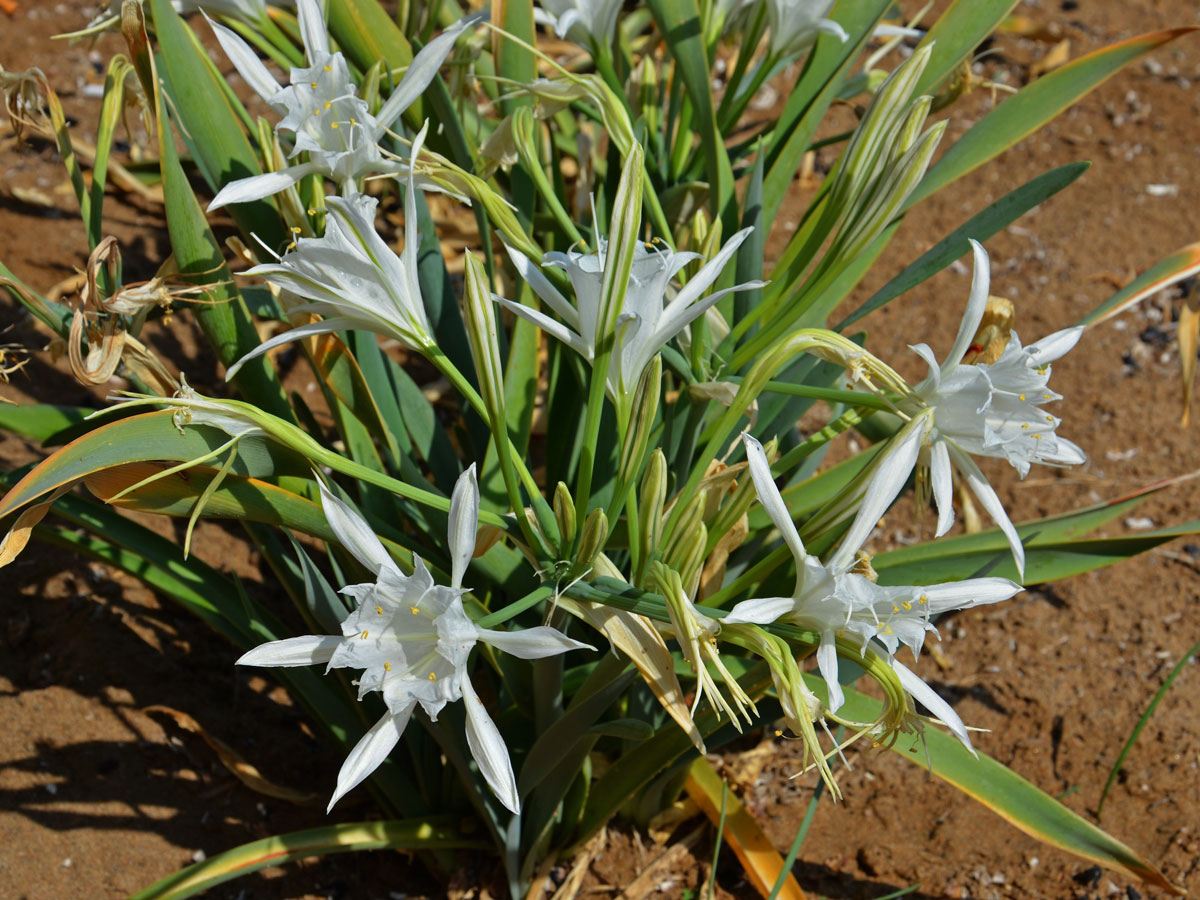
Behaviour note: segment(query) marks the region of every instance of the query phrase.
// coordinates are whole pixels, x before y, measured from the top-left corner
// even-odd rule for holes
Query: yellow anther
[[[648,242],[644,242],[645,249],[649,250],[653,250],[654,248],[652,243]]]
[[[1021,425],[1021,429],[1026,430],[1030,427],[1028,423],[1024,423]]]
[[[383,615],[383,611],[381,606],[377,605],[375,608],[376,613],[380,615]]]
[[[295,241],[293,241],[288,244],[286,249],[291,250],[295,249],[297,245],[296,245]]]
[[[318,82],[312,80],[311,85],[312,90],[316,90],[318,86]]]
[[[349,123],[353,126],[357,124],[356,120],[354,117],[350,117],[349,122]]]
[[[318,213],[317,212],[314,208],[309,208],[306,213],[310,216],[314,216]]]
[[[904,601],[902,604],[903,610],[908,611],[912,609],[912,605],[911,601]]]
[[[340,127],[338,122],[334,121],[335,122],[331,123],[331,128],[336,129]]]
[[[921,595],[918,602],[919,604],[923,605],[928,603],[928,597],[925,595]]]
[[[392,671],[392,664],[389,662],[385,662],[384,665],[385,671],[389,671],[388,672]]]
[[[783,735],[783,731],[781,730],[775,730],[773,734],[777,737],[782,737]]]
[[[1036,434],[1033,434],[1034,439],[1039,440],[1043,439],[1041,434],[1034,433]]]
[[[1046,400],[1050,400],[1052,399],[1052,395],[1048,393],[1044,394],[1043,395],[1043,399]]]
[[[893,613],[896,613],[900,611],[900,607],[899,606],[894,604],[892,608]]]
[[[410,609],[411,615],[416,615],[420,612],[419,611],[418,607],[414,606],[410,607]]]
[[[837,637],[840,638],[844,638],[845,634],[844,630],[839,630],[837,633]]]
[[[369,631],[365,629],[364,629],[360,636],[363,640],[367,639],[368,637]]]
[[[292,225],[291,230],[294,234],[300,234],[302,230],[301,227],[297,226],[293,226]]]
[[[313,113],[314,117],[319,117],[321,110],[320,108],[316,109],[315,109]]]
[[[428,676],[428,680],[432,682],[436,682],[437,678],[436,673],[431,671]]]
[[[1049,423],[1053,424],[1054,420],[1053,416],[1047,415],[1045,420]]]
[[[1019,400],[1021,401],[1025,401],[1026,399],[1026,395],[1022,393],[1023,394],[1019,394]]]
[[[332,70],[332,66],[327,64],[323,67],[325,72],[331,72]]]
[[[327,110],[331,108],[332,104],[331,101],[327,101],[323,104],[323,108]]]

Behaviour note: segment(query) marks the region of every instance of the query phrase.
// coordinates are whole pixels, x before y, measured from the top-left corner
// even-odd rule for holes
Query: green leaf
[[[1200,243],[1193,243],[1179,250],[1152,266],[1110,298],[1080,320],[1080,325],[1094,325],[1120,314],[1141,300],[1174,283],[1200,272]]]
[[[1100,818],[1105,800],[1129,753],[1160,702],[1184,668],[1200,650],[1200,642],[1196,642],[1184,655],[1172,669],[1165,681],[1157,691],[1123,746],[1109,773],[1096,808],[1096,817]]]
[[[1061,166],[1035,178],[1009,193],[974,216],[956,229],[890,281],[836,326],[835,330],[840,331],[931,277],[970,250],[969,237],[982,242],[1000,231],[1048,198],[1072,183],[1089,168],[1090,163],[1080,162]]]
[[[843,0],[830,12],[830,18],[844,26],[850,36],[845,45],[834,35],[822,35],[813,49],[771,135],[768,147],[767,173],[764,180],[765,222],[771,223],[795,175],[803,154],[809,150],[813,137],[851,69],[873,32],[875,25],[890,5],[886,0]]]
[[[60,486],[112,467],[128,463],[161,460],[185,461],[202,457],[228,443],[230,436],[215,427],[204,425],[191,425],[179,432],[174,425],[172,411],[166,410],[125,418],[97,428],[60,449],[39,464],[0,500],[0,518]],[[230,473],[254,477],[284,474],[307,475],[310,469],[306,462],[273,442],[248,436],[237,443],[238,454]]]
[[[726,234],[732,234],[738,226],[732,167],[719,128],[712,94],[710,68],[703,36],[699,11],[696,0],[649,0],[648,5],[658,28],[664,38],[684,83],[693,111],[692,128],[699,134],[706,163],[705,170],[710,180],[710,202],[714,216],[721,218]]]
[[[223,82],[194,34],[167,0],[151,0],[156,35],[160,50],[155,63],[165,82],[164,88],[171,99],[170,112],[179,119],[181,136],[211,188],[216,190],[234,180],[263,173],[260,162],[244,131],[241,121],[223,89]],[[270,246],[279,247],[287,240],[285,228],[272,204],[266,199],[232,206],[229,211],[246,239],[253,234]],[[168,194],[167,211],[171,212],[171,199]],[[168,162],[164,157],[164,179]],[[159,108],[164,119],[167,110]]]
[[[340,824],[275,836],[251,842],[211,857],[177,872],[132,896],[129,900],[182,900],[222,883],[269,866],[275,866],[312,856],[323,856],[338,853],[385,849],[422,850],[453,848],[478,851],[488,848],[485,843],[462,838],[451,825],[434,819],[424,821],[391,820]]]
[[[1159,31],[1128,39],[1090,53],[1036,80],[1002,103],[976,123],[965,135],[955,142],[929,171],[907,201],[908,208],[976,168],[1038,129],[1130,62],[1178,37],[1196,30],[1196,25]]]
[[[977,46],[991,35],[1016,4],[1016,0],[955,0],[933,25],[919,46],[933,44],[933,49],[927,66],[914,92],[914,96],[933,92],[966,61]]]
[[[36,441],[43,442],[55,434],[82,421],[94,411],[86,408],[62,406],[47,404],[28,404],[12,405],[2,404],[0,408],[0,429],[11,431]]]
[[[952,736],[932,727],[924,729],[924,740],[933,774],[980,802],[1022,831],[1038,840],[1088,860],[1134,876],[1174,894],[1185,893],[1167,881],[1165,876],[1126,845],[1090,823],[1011,770],[985,755],[974,756]],[[845,704],[838,710],[848,721],[875,722],[882,713],[882,703],[850,689],[845,689]],[[914,764],[924,766],[926,758],[920,735],[901,734],[889,748]],[[824,697],[824,686],[822,678],[805,673],[804,677],[810,689]]]
[[[320,571],[309,557],[300,543],[289,536],[303,577],[306,604],[313,619],[321,628],[324,633],[337,634],[341,632],[341,624],[351,610],[328,583]]]

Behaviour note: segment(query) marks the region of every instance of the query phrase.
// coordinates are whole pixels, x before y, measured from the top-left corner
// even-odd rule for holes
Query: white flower
[[[542,0],[540,10],[535,10],[535,18],[553,27],[558,37],[565,37],[582,46],[589,46],[589,42],[606,47],[612,44],[618,17],[622,7],[622,0]]]
[[[344,547],[377,576],[377,582],[348,586],[342,591],[356,599],[359,607],[344,620],[341,635],[309,635],[263,644],[240,657],[238,665],[296,666],[326,663],[328,668],[351,668],[364,670],[357,682],[360,699],[369,692],[381,691],[388,711],[351,751],[341,769],[329,808],[380,765],[400,738],[417,703],[433,721],[447,703],[462,699],[466,705],[466,738],[480,772],[502,803],[515,814],[521,810],[516,783],[505,742],[468,678],[467,660],[474,645],[481,641],[513,655],[530,660],[577,649],[593,649],[546,626],[510,632],[479,628],[463,612],[461,581],[475,546],[479,498],[474,465],[459,478],[452,496],[449,519],[449,545],[452,567],[450,586],[437,586],[420,558],[414,558],[414,573],[407,577],[396,566],[368,524],[322,485],[322,503],[331,527]]]
[[[993,363],[962,364],[986,310],[990,279],[988,257],[981,245],[972,240],[975,267],[969,301],[953,345],[940,367],[931,349],[923,343],[912,347],[929,365],[930,373],[914,391],[935,414],[928,459],[933,495],[938,511],[937,536],[944,534],[954,522],[951,466],[959,471],[965,482],[1009,539],[1019,572],[1024,573],[1024,551],[1017,532],[994,491],[970,455],[999,457],[1008,460],[1024,478],[1033,462],[1061,466],[1083,463],[1087,458],[1078,446],[1054,432],[1060,420],[1040,407],[1062,397],[1049,389],[1050,363],[1065,354],[1079,341],[1083,327],[1068,328],[1050,335],[1027,347],[1022,347],[1015,331],[1011,333],[1002,355]]]
[[[942,612],[1002,601],[1018,593],[1022,587],[1004,578],[978,578],[927,586],[883,586],[854,571],[860,547],[903,486],[927,433],[929,413],[924,413],[907,426],[888,450],[868,485],[860,510],[840,545],[825,564],[807,552],[771,474],[769,462],[758,440],[744,434],[749,467],[759,500],[792,552],[798,573],[792,597],[750,599],[736,605],[722,622],[763,624],[780,621],[816,631],[821,636],[816,661],[828,688],[830,710],[836,712],[845,698],[838,679],[837,638],[855,636],[865,650],[869,643],[892,659],[902,643],[917,656],[927,632],[937,632],[930,618]],[[914,693],[967,747],[971,745],[962,722],[947,704],[929,708],[924,692]]]
[[[761,287],[765,282],[748,282],[700,297],[713,283],[753,228],[740,230],[668,301],[669,282],[682,268],[700,255],[688,252],[678,252],[639,242],[635,250],[628,287],[616,328],[616,336],[608,376],[608,389],[613,398],[622,401],[634,391],[643,371],[660,349],[727,293]],[[596,355],[602,284],[607,257],[607,241],[600,239],[598,253],[586,254],[576,251],[546,253],[543,265],[565,269],[575,291],[575,305],[570,304],[530,259],[510,247],[508,252],[519,274],[563,321],[557,321],[540,312],[497,296],[496,300],[516,314],[531,321],[593,363]]]
[[[244,363],[279,345],[311,335],[358,328],[396,338],[409,347],[420,351],[434,341],[419,285],[417,257],[419,242],[415,176],[411,168],[405,200],[405,246],[399,257],[375,231],[374,218],[377,200],[362,193],[348,198],[328,196],[325,234],[319,238],[298,238],[295,248],[278,261],[251,268],[246,274],[263,276],[267,281],[310,302],[292,309],[292,313],[312,313],[324,316],[322,320],[299,326],[265,341],[229,368],[226,378],[231,378]],[[424,128],[414,141],[412,157],[415,161],[425,134]]]
[[[821,33],[833,34],[845,43],[849,36],[839,24],[824,17],[833,4],[833,0],[766,0],[766,4],[770,35],[770,52],[772,57],[789,56],[803,52],[815,43]]]
[[[430,84],[460,34],[479,19],[478,15],[465,17],[434,39],[419,52],[376,116],[372,116],[351,81],[347,64],[341,52],[331,53],[323,15],[318,0],[298,0],[298,15],[309,67],[291,69],[289,86],[282,87],[250,47],[230,29],[209,20],[219,43],[244,79],[282,118],[275,130],[294,136],[292,157],[307,151],[309,161],[283,170],[236,180],[224,186],[209,205],[210,211],[232,203],[244,203],[280,192],[308,175],[318,173],[338,182],[343,193],[354,194],[358,178],[384,172],[401,171],[405,168],[385,161],[377,144],[385,132]]]

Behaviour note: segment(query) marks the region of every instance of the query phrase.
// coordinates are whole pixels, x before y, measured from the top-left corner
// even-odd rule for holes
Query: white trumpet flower
[[[310,302],[292,309],[293,313],[315,313],[325,318],[289,330],[260,344],[230,367],[226,377],[231,379],[244,363],[284,343],[313,335],[357,328],[396,338],[410,348],[420,351],[433,345],[434,339],[418,281],[419,230],[416,203],[417,184],[410,168],[405,203],[405,247],[398,256],[378,234],[373,223],[377,200],[362,193],[349,198],[328,197],[325,234],[319,238],[297,238],[295,249],[277,261],[252,268],[245,274],[262,276],[271,283]],[[412,160],[416,160],[426,132],[424,128],[413,142]]]
[[[538,659],[576,649],[593,649],[547,626],[507,632],[480,628],[463,611],[461,582],[475,547],[479,499],[474,465],[459,478],[452,496],[449,517],[449,545],[452,568],[450,586],[437,585],[419,557],[415,557],[413,575],[402,574],[366,521],[322,485],[322,504],[329,524],[344,547],[377,576],[377,582],[346,586],[342,592],[355,598],[359,607],[342,622],[342,635],[309,635],[263,644],[240,657],[238,665],[297,666],[325,663],[328,668],[363,669],[357,682],[360,698],[373,691],[381,692],[388,711],[357,743],[342,766],[329,808],[379,766],[398,742],[418,703],[433,721],[447,703],[463,700],[466,705],[466,739],[482,776],[505,807],[517,814],[521,810],[517,787],[505,741],[470,683],[467,662],[472,648],[481,641],[520,658]]]
[[[738,232],[668,301],[669,282],[677,273],[700,255],[640,243],[636,246],[628,287],[617,323],[614,349],[608,375],[608,391],[615,400],[628,398],[635,389],[643,371],[660,349],[726,294],[763,286],[765,282],[751,281],[703,296],[753,229],[748,227]],[[607,241],[599,239],[599,252],[587,254],[576,251],[546,253],[543,265],[565,269],[575,291],[575,305],[571,304],[528,257],[511,248],[507,250],[519,274],[563,321],[501,297],[494,299],[575,350],[591,364],[596,355],[602,284],[607,257]]]
[[[837,638],[855,637],[865,650],[869,644],[892,660],[902,643],[917,656],[927,632],[937,632],[930,618],[942,612],[1004,601],[1019,592],[1022,587],[1004,578],[978,578],[927,586],[883,586],[855,571],[861,546],[903,486],[931,426],[931,414],[925,411],[908,424],[887,451],[868,485],[859,512],[838,548],[826,563],[808,554],[771,474],[769,463],[759,441],[744,434],[749,469],[760,501],[792,553],[798,573],[792,597],[750,599],[736,605],[722,621],[726,624],[740,623],[763,624],[779,621],[816,631],[821,636],[816,661],[828,688],[830,710],[835,713],[845,699],[838,677]],[[930,708],[924,691],[916,694],[969,749],[971,745],[964,724],[946,703]]]
[[[479,15],[464,17],[426,45],[417,55],[378,113],[372,117],[365,102],[357,96],[344,55],[331,51],[319,0],[298,0],[298,16],[309,67],[291,69],[289,86],[282,88],[252,49],[235,32],[210,20],[213,31],[231,62],[254,91],[282,117],[275,130],[293,136],[292,157],[307,151],[309,161],[283,170],[236,180],[224,186],[209,205],[210,211],[234,203],[243,203],[279,193],[312,173],[335,179],[344,195],[357,192],[356,180],[374,174],[405,171],[407,167],[384,160],[378,143],[386,131],[429,86],[462,31],[479,20]]]
[[[953,345],[941,365],[925,343],[910,347],[929,365],[929,374],[915,389],[915,394],[935,415],[928,456],[929,476],[938,513],[937,536],[944,534],[953,523],[952,467],[958,470],[967,485],[1008,538],[1019,572],[1024,573],[1024,551],[1019,537],[996,493],[970,456],[989,456],[1007,459],[1024,478],[1033,462],[1062,467],[1085,462],[1087,458],[1078,446],[1054,433],[1060,420],[1040,407],[1062,397],[1049,389],[1050,363],[1074,348],[1084,329],[1080,326],[1059,331],[1023,348],[1015,331],[1011,333],[1002,354],[994,363],[962,363],[986,311],[990,283],[988,254],[979,243],[971,241],[974,257],[974,273],[968,304]]]

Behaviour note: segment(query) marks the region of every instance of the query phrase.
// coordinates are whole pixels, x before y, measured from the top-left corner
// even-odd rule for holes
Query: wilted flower
[[[243,364],[279,345],[307,336],[357,328],[393,337],[417,351],[432,345],[433,339],[418,280],[417,259],[419,240],[415,177],[411,168],[405,202],[405,247],[398,257],[375,231],[374,218],[377,200],[364,194],[328,198],[325,234],[319,238],[297,238],[295,248],[276,263],[263,264],[247,271],[310,301],[291,312],[323,315],[323,320],[301,325],[265,341],[230,367],[226,378],[231,378]],[[414,141],[412,159],[417,157],[425,132],[424,128]]]
[[[791,551],[798,571],[792,597],[750,599],[736,605],[722,622],[766,624],[777,620],[816,631],[821,637],[816,660],[828,687],[830,711],[837,712],[845,697],[838,680],[837,639],[854,636],[865,650],[869,644],[892,658],[902,643],[918,654],[927,632],[937,632],[930,619],[938,613],[1006,600],[1021,590],[1020,586],[1004,578],[979,578],[927,586],[880,586],[863,570],[857,554],[873,528],[899,492],[914,464],[930,424],[927,411],[912,421],[887,450],[867,488],[860,510],[839,547],[826,563],[808,554],[773,478],[763,448],[752,436],[744,435],[750,471],[761,503]],[[967,747],[971,746],[962,722],[948,706],[938,714]]]
[[[727,293],[761,287],[763,282],[751,281],[700,297],[714,282],[752,229],[739,230],[691,279],[668,300],[669,282],[682,268],[700,255],[639,242],[635,248],[629,283],[617,323],[614,351],[608,374],[608,390],[614,398],[627,398],[636,386],[643,370],[662,347]],[[518,315],[529,320],[593,363],[597,348],[601,293],[608,248],[605,239],[599,239],[599,252],[587,254],[577,251],[546,253],[543,265],[565,269],[575,291],[575,305],[571,304],[526,256],[509,248],[509,254],[521,276],[563,321],[557,321],[542,313],[498,296],[494,299]]]
[[[951,466],[958,470],[976,497],[1008,537],[1019,571],[1023,573],[1025,553],[1015,529],[996,494],[970,455],[1006,458],[1024,478],[1033,462],[1061,466],[1083,463],[1086,457],[1078,446],[1054,432],[1060,420],[1040,407],[1062,397],[1049,389],[1050,363],[1071,350],[1083,332],[1082,326],[1061,330],[1023,348],[1015,331],[1010,333],[1002,354],[994,362],[966,364],[960,361],[970,348],[987,306],[990,279],[988,255],[979,243],[972,241],[975,269],[968,303],[954,343],[941,366],[926,343],[911,347],[929,364],[929,374],[914,391],[935,414],[928,461],[933,496],[938,509],[937,536],[945,533],[954,521]]]
[[[388,711],[352,749],[341,769],[329,808],[381,764],[400,738],[418,703],[433,721],[447,703],[463,699],[466,705],[466,739],[481,773],[500,801],[515,814],[521,811],[517,787],[505,742],[470,682],[467,663],[472,648],[481,641],[520,658],[535,659],[589,647],[545,626],[510,632],[479,628],[463,611],[461,582],[475,546],[479,495],[473,464],[458,480],[450,503],[449,546],[452,568],[450,586],[438,586],[418,556],[411,576],[401,573],[367,522],[322,485],[322,504],[331,527],[344,547],[377,576],[377,582],[348,586],[342,591],[356,599],[359,607],[342,622],[342,635],[308,635],[264,644],[243,655],[237,664],[264,666],[296,666],[326,663],[328,668],[351,668],[364,670],[357,681],[360,699],[372,690],[381,692]]]
[[[210,21],[218,41],[243,78],[282,118],[275,130],[293,135],[292,157],[307,151],[308,162],[281,170],[234,181],[222,187],[208,209],[259,199],[280,192],[310,174],[321,174],[338,182],[344,194],[355,194],[357,178],[404,168],[385,161],[377,144],[385,132],[430,84],[460,34],[480,17],[466,16],[433,40],[418,53],[376,117],[371,115],[365,102],[357,95],[343,54],[331,52],[324,19],[318,0],[298,0],[298,15],[309,67],[291,69],[289,87],[281,87],[251,48],[230,29]]]

